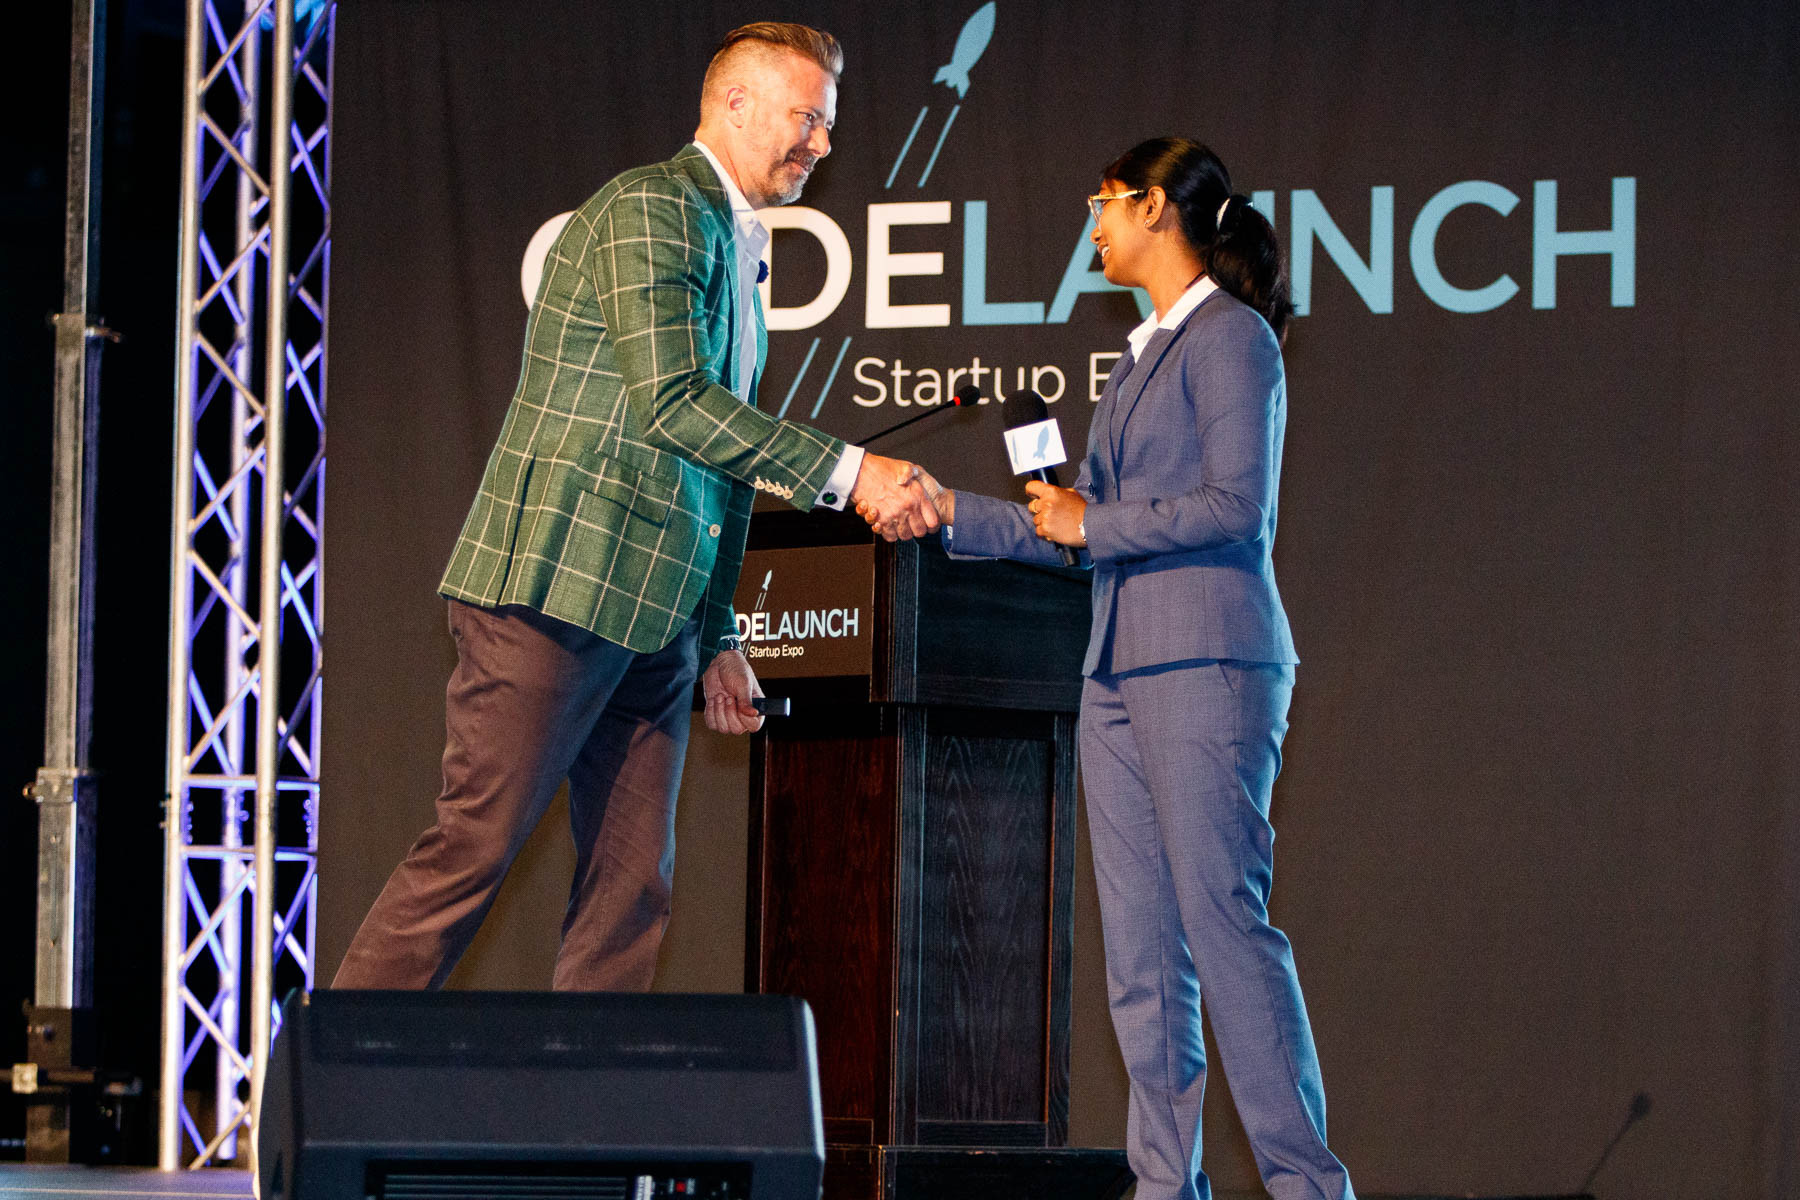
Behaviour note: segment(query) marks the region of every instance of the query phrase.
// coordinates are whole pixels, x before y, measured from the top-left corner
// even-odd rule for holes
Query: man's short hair
[[[839,42],[830,33],[799,24],[783,22],[753,22],[739,27],[726,34],[710,60],[703,84],[703,95],[710,94],[722,75],[751,56],[767,54],[770,49],[798,54],[830,74],[835,82],[843,69],[843,54]]]

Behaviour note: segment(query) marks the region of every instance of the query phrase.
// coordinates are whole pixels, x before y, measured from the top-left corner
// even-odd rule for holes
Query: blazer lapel
[[[1157,330],[1146,344],[1143,353],[1122,386],[1115,420],[1109,430],[1112,455],[1116,462],[1123,452],[1125,429],[1137,403],[1167,352],[1185,326],[1175,330]]]
[[[1145,389],[1173,345],[1192,324],[1197,316],[1219,292],[1215,287],[1174,330],[1158,329],[1146,345],[1141,360],[1124,385],[1125,400],[1112,433],[1112,447],[1115,458],[1123,454],[1125,428]]]
[[[760,296],[760,290],[753,290],[752,299],[755,322],[757,353],[756,365],[753,372],[751,390],[747,402],[753,407],[759,407],[758,400],[761,379],[768,360],[768,340],[765,317]]]
[[[1112,431],[1121,399],[1122,388],[1131,368],[1122,355],[1114,365],[1090,423],[1088,453],[1093,464],[1095,495],[1103,501],[1116,495],[1117,466],[1113,449]]]
[[[735,233],[734,229],[725,253],[726,265],[725,303],[724,310],[724,330],[727,350],[724,360],[724,370],[721,381],[728,390],[735,392],[739,368],[738,360],[741,350],[738,337],[739,317],[736,311],[740,296]]]
[[[739,350],[737,339],[738,317],[736,311],[740,286],[735,225],[728,196],[712,164],[696,145],[689,143],[672,160],[687,174],[709,205],[715,218],[724,226],[726,236],[724,306],[723,315],[726,346],[721,381],[726,388],[734,391],[737,378]],[[759,354],[757,370],[759,375],[763,358]]]

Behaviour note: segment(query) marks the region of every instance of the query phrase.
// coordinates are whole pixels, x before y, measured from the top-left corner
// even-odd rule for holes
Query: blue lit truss
[[[248,1160],[253,1111],[283,992],[314,982],[323,597],[323,513],[327,297],[330,251],[331,63],[336,4],[305,0],[296,26],[293,0],[188,0],[182,191],[164,907],[163,1041],[158,1161],[164,1170]]]

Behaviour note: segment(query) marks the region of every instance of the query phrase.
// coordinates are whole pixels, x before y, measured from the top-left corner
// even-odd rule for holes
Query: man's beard
[[[770,173],[766,191],[769,205],[776,206],[790,204],[799,198],[810,175],[810,171],[817,158],[802,151],[795,151],[787,156]],[[807,169],[796,179],[790,179],[786,169],[791,164]]]

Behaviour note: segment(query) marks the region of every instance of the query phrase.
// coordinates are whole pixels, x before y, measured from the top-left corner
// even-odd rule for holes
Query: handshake
[[[857,513],[867,521],[872,530],[888,541],[906,540],[925,535],[954,520],[954,492],[945,489],[923,468],[911,462],[865,453],[850,497]]]
[[[850,498],[858,512],[876,533],[891,542],[919,537],[955,520],[956,491],[944,487],[920,465],[866,453]],[[1024,485],[1030,499],[1025,508],[1037,536],[1050,543],[1075,549],[1087,546],[1084,518],[1088,503],[1082,493],[1034,477]],[[1074,565],[1073,556],[1064,552],[1065,565]]]

